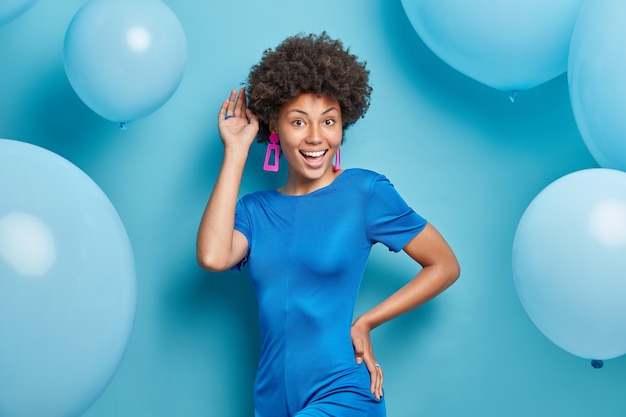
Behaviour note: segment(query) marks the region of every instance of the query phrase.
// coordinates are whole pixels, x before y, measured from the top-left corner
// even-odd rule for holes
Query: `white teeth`
[[[307,152],[302,151],[301,153],[306,156],[311,157],[319,157],[324,155],[325,153],[325,151]]]

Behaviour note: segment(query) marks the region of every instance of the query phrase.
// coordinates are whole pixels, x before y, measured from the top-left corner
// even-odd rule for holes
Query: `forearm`
[[[360,325],[366,325],[371,329],[427,302],[449,287],[458,277],[460,273],[460,268],[457,258],[445,240],[429,222],[423,230],[407,243],[403,250],[422,267],[418,274],[408,283],[395,293],[358,319]]]
[[[372,329],[388,321],[424,304],[432,299],[449,287],[458,278],[458,265],[454,263],[450,265],[433,265],[425,267],[409,282],[382,302],[358,318],[357,321]]]
[[[212,270],[222,270],[228,267],[232,252],[235,212],[237,200],[244,168],[247,157],[247,149],[235,149],[225,148],[223,162],[216,182],[202,217],[197,236],[197,258],[200,265],[204,268]]]

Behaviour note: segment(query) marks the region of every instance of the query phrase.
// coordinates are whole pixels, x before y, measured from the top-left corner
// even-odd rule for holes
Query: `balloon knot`
[[[591,363],[592,367],[596,369],[598,369],[602,368],[604,364],[602,360],[592,360]]]
[[[510,93],[509,98],[512,104],[513,103],[515,102],[515,99],[518,93],[518,90],[512,90]]]
[[[126,124],[123,122],[122,121],[119,125],[120,130],[125,131],[127,128]]]

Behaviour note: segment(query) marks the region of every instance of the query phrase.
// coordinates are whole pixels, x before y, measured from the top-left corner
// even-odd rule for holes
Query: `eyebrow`
[[[303,110],[299,109],[293,109],[288,112],[290,113],[294,112],[299,113],[304,115],[308,115],[308,113]],[[321,115],[325,115],[334,110],[337,110],[337,108],[333,106],[333,107],[328,108],[328,109],[321,113]]]

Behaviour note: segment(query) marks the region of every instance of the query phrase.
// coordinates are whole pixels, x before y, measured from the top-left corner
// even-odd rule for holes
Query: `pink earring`
[[[341,168],[340,164],[341,160],[340,152],[340,148],[338,146],[334,159],[334,165],[333,170],[336,172],[340,170]]]
[[[267,148],[263,169],[266,171],[276,172],[279,170],[280,150],[280,145],[278,144],[279,138],[276,133],[272,133],[269,137],[270,143]],[[270,160],[273,153],[274,163],[273,165],[270,164]]]

